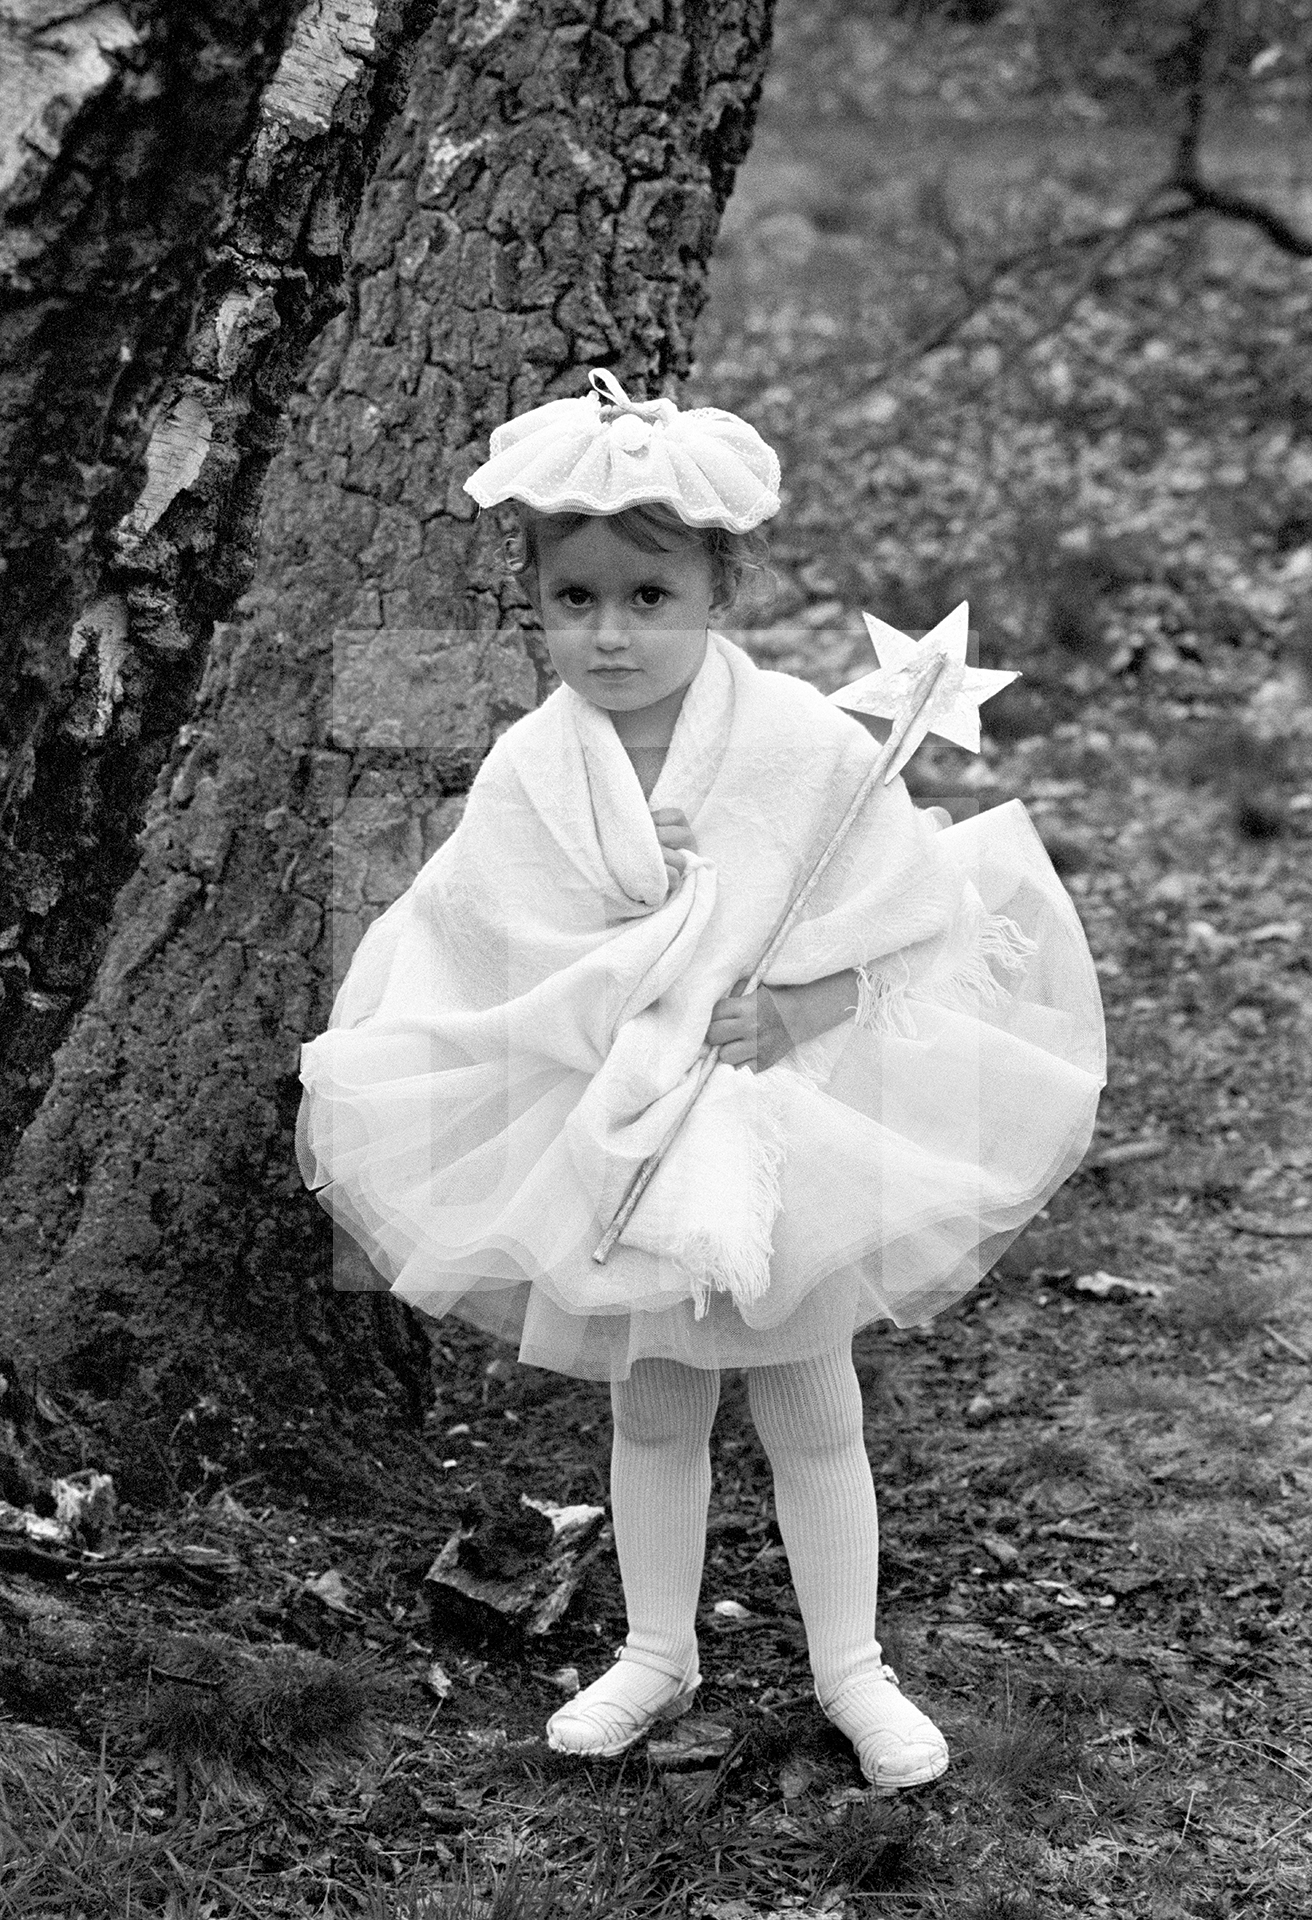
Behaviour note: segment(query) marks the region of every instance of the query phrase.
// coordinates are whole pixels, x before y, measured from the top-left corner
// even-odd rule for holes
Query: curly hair
[[[726,608],[734,603],[745,579],[752,574],[768,585],[771,579],[766,538],[758,528],[742,535],[720,526],[691,526],[662,504],[640,504],[603,517],[576,511],[544,514],[514,501],[520,527],[504,541],[503,552],[508,571],[516,577],[535,570],[543,544],[558,544],[594,518],[605,517],[622,540],[643,553],[667,553],[680,543],[698,543],[706,555],[712,570],[713,606]]]

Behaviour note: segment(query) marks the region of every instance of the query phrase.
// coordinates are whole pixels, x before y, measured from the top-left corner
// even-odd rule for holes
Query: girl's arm
[[[818,980],[796,985],[760,988],[750,995],[741,994],[745,981],[738,982],[733,994],[715,1004],[706,1037],[707,1044],[719,1047],[721,1059],[730,1066],[748,1065],[762,1072],[784,1057],[794,1047],[834,1027],[855,1011],[858,1000],[857,973],[849,969]]]
[[[774,1002],[792,1046],[800,1045],[831,1029],[856,1012],[858,1001],[858,980],[854,969],[845,970],[807,983],[768,987],[763,989]]]

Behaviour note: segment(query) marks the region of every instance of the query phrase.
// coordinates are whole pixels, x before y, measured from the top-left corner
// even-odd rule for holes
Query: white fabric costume
[[[608,714],[564,686],[501,738],[477,775],[459,828],[360,943],[326,1032],[303,1050],[298,1154],[304,1176],[402,1297],[436,1317],[451,1309],[517,1341],[525,1362],[613,1382],[612,1499],[630,1630],[620,1660],[548,1722],[551,1746],[570,1753],[615,1754],[691,1701],[699,1681],[695,1629],[720,1366],[747,1367],[751,1412],[773,1467],[777,1505],[821,1703],[879,1787],[922,1785],[949,1764],[943,1736],[900,1691],[874,1634],[879,1529],[849,1339],[873,1317],[916,1322],[968,1289],[1084,1155],[1105,1065],[1097,980],[1076,914],[1018,802],[938,834],[898,783],[875,790],[771,966],[765,985],[800,984],[854,968],[859,983],[850,1017],[759,1074],[718,1064],[604,1266],[591,1256],[640,1165],[688,1105],[713,1005],[750,973],[877,753],[864,729],[802,681],[758,670],[741,649],[714,634],[684,699],[650,806],[682,808],[697,844],[671,889],[647,800]],[[752,428],[730,414],[631,400],[599,369],[586,399],[553,402],[495,430],[490,459],[465,485],[484,507],[512,497],[546,513],[664,503],[691,525],[749,530],[778,509],[779,462]]]
[[[771,969],[767,986],[863,969],[860,1013],[762,1073],[719,1065],[604,1266],[591,1256],[636,1171],[688,1100],[713,1007],[751,968],[878,750],[864,729],[799,679],[757,669],[743,650],[715,634],[686,696],[650,807],[681,806],[698,845],[673,890],[637,776],[607,714],[564,686],[499,739],[474,781],[461,825],[361,942],[325,1033],[304,1049],[300,1159],[306,1180],[403,1298],[434,1317],[451,1310],[518,1343],[522,1360],[587,1378],[624,1378],[637,1358],[662,1357],[701,1367],[758,1366],[827,1353],[876,1316],[918,1323],[967,1290],[1080,1161],[1090,1138],[1104,1064],[1097,981],[1077,917],[1019,802],[938,833],[897,782],[873,795]]]

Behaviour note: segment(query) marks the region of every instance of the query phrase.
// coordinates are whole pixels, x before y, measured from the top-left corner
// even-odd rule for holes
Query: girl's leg
[[[710,1481],[709,1440],[719,1397],[719,1375],[662,1360],[637,1361],[628,1380],[613,1383],[612,1515],[630,1630],[616,1666],[552,1717],[547,1731],[553,1748],[584,1753],[616,1753],[631,1744],[657,1719],[684,1708],[698,1682],[695,1620],[702,1575]]]
[[[711,1477],[709,1442],[719,1398],[719,1375],[661,1359],[636,1362],[628,1380],[612,1383],[613,1438],[611,1468],[612,1514],[629,1627],[621,1657],[680,1681],[696,1668],[695,1618],[702,1578]]]
[[[749,1406],[773,1470],[777,1516],[804,1622],[817,1695],[826,1713],[853,1741],[867,1775],[879,1785],[904,1786],[935,1778],[947,1764],[947,1748],[934,1725],[902,1696],[884,1663],[875,1630],[878,1569],[878,1525],[874,1488],[864,1444],[861,1393],[849,1353],[846,1349],[811,1359],[749,1371]]]

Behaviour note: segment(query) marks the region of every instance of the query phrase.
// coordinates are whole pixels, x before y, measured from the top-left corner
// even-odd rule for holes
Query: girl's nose
[[[597,608],[596,643],[603,650],[626,650],[630,644],[628,610],[622,607],[614,608],[603,606]]]

